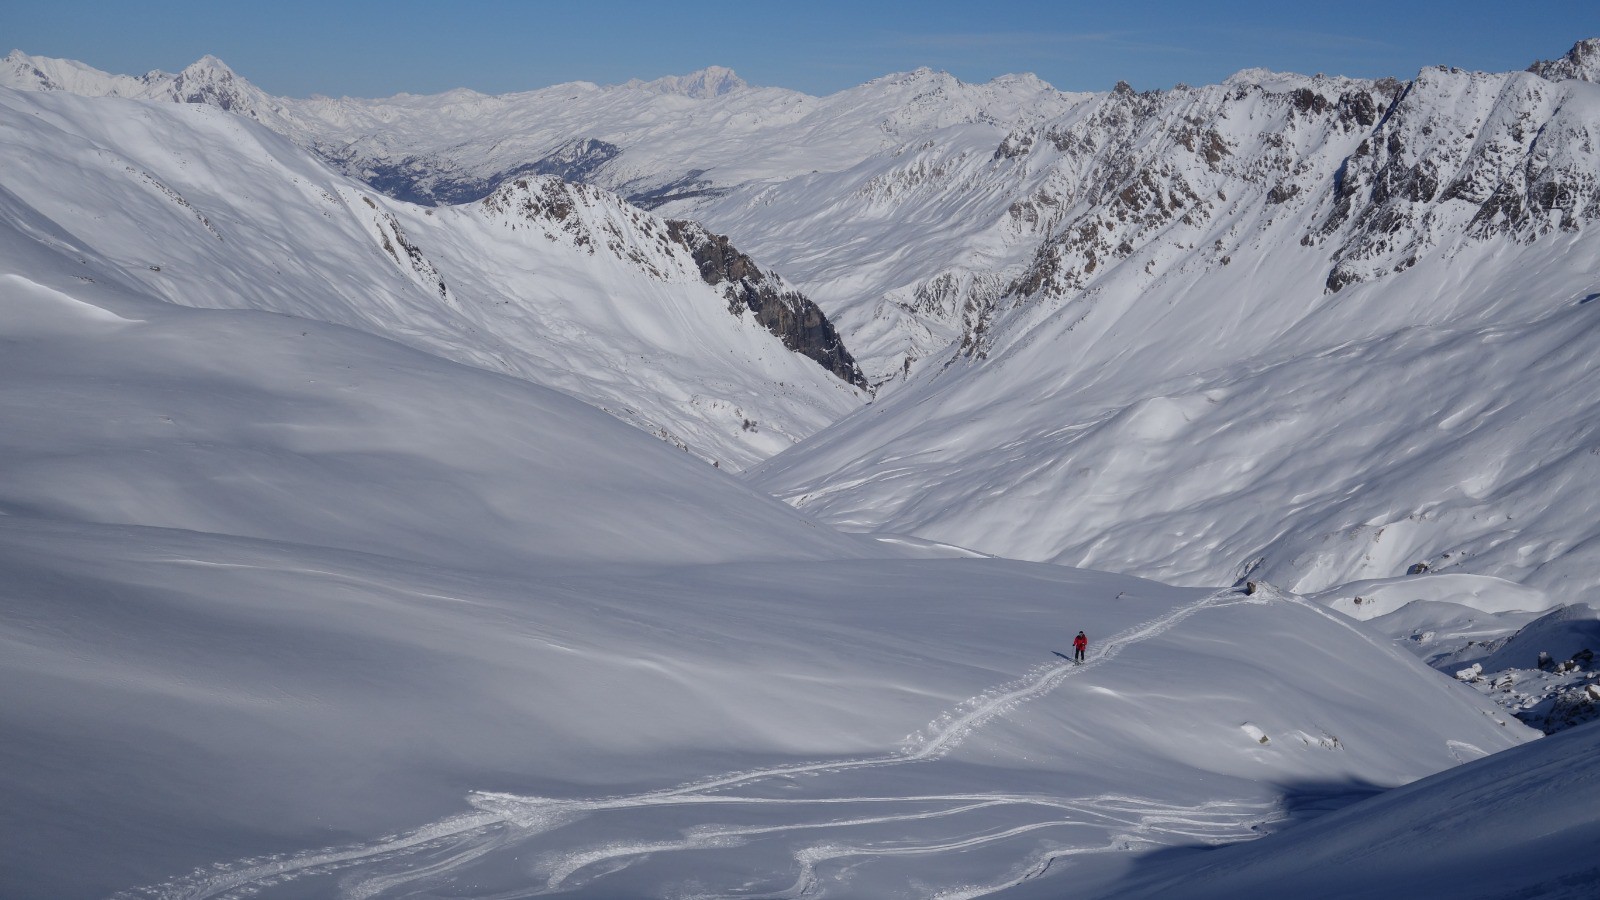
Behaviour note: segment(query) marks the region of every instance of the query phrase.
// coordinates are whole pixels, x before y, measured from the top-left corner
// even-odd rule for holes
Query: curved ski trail
[[[1104,639],[1082,665],[1063,660],[1041,664],[1017,680],[997,686],[958,704],[884,754],[780,765],[723,774],[668,788],[630,795],[568,800],[475,791],[468,799],[475,810],[369,843],[219,864],[158,885],[120,892],[115,900],[189,900],[258,895],[291,881],[341,873],[339,895],[364,900],[416,882],[441,881],[499,849],[528,848],[536,839],[594,815],[676,808],[669,827],[676,836],[660,840],[601,840],[576,849],[547,851],[536,866],[544,882],[489,896],[529,896],[574,890],[642,859],[670,852],[740,847],[767,836],[898,824],[909,828],[949,819],[954,828],[966,817],[1016,817],[1022,820],[953,835],[896,841],[894,846],[829,840],[803,845],[788,854],[787,868],[800,871],[788,888],[677,895],[794,898],[820,895],[822,865],[851,857],[891,858],[951,853],[1028,836],[1043,829],[1114,829],[1114,841],[1039,852],[1033,841],[1020,871],[991,885],[942,888],[931,895],[950,898],[978,897],[1042,874],[1053,859],[1077,854],[1110,852],[1158,843],[1157,834],[1219,843],[1252,837],[1252,827],[1279,814],[1274,804],[1217,802],[1187,808],[1124,795],[1077,798],[995,793],[888,796],[792,797],[735,796],[726,791],[769,779],[901,766],[942,758],[988,722],[1021,704],[1051,692],[1068,679],[1113,660],[1127,647],[1165,633],[1202,610],[1243,603],[1266,603],[1268,598],[1222,590]],[[685,810],[788,807],[789,818],[755,825],[683,824]],[[833,808],[866,807],[874,811],[812,821],[807,816]],[[349,878],[359,866],[375,870],[365,877]]]

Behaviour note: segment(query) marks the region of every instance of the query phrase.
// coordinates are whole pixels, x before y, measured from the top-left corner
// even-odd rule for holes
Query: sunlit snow
[[[1376,124],[1304,116],[1372,83],[1247,71],[1223,85],[1154,95],[1065,95],[1027,76],[972,86],[924,69],[823,98],[747,86],[727,70],[606,88],[576,83],[521,95],[278,102],[208,57],[184,74],[134,79],[12,54],[0,110],[0,896],[162,897],[587,897],[1588,896],[1595,884],[1595,723],[1538,731],[1595,692],[1597,550],[1594,231],[1575,204],[1549,207],[1533,232],[1479,234],[1466,206],[1405,207],[1389,242],[1335,215],[1331,179]],[[1470,153],[1544,122],[1550,171],[1590,172],[1600,86],[1429,69],[1407,96],[1396,160],[1458,167],[1467,194],[1488,158]],[[824,303],[881,387],[872,399],[787,348],[704,283],[656,216],[613,195],[673,186],[694,167],[711,189],[661,207],[700,216]],[[427,143],[440,178],[485,178],[581,137],[625,148],[591,186],[527,174],[482,202],[425,208],[383,196],[301,145],[354,133],[347,160],[397,161]],[[1173,137],[1184,116],[1215,126],[1217,143]],[[1155,174],[1102,190],[1119,159]],[[498,130],[516,111],[550,113],[516,136]],[[1089,224],[1122,244],[1062,239]],[[1069,659],[1078,629],[1091,640],[1083,665]],[[1036,295],[1009,289],[1037,264]]]

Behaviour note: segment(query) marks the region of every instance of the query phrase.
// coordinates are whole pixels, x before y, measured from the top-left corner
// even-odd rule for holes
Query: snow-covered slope
[[[1095,854],[1111,878],[1135,851],[1238,840],[1278,821],[1308,783],[1342,794],[1401,784],[1533,736],[1485,699],[1323,608],[1284,594],[1198,590],[838,533],[566,395],[337,324],[250,309],[204,309],[163,301],[140,273],[86,256],[64,226],[8,192],[0,225],[0,645],[0,894],[7,896],[403,896],[418,891],[660,897],[750,891],[846,896],[978,896],[1033,877],[1067,856]],[[1077,627],[1093,636],[1082,668],[1055,656]]]
[[[811,303],[748,259],[738,273],[702,271],[704,233],[642,212],[599,190],[538,176],[512,182],[481,203],[435,211],[399,204],[332,173],[306,153],[263,128],[210,108],[1,90],[0,181],[13,206],[57,223],[80,262],[82,279],[129,278],[166,300],[193,306],[268,310],[360,328],[473,364],[560,388],[710,460],[742,468],[819,429],[861,402],[853,361]],[[788,315],[791,332],[778,336],[771,313]]]
[[[12,271],[0,277],[6,313],[6,425],[0,443],[7,474],[1,509],[8,515],[143,526],[289,542],[494,569],[501,560],[679,562],[742,558],[839,556],[858,544],[803,520],[680,453],[641,454],[659,444],[577,401],[508,377],[480,373],[372,338],[302,319],[247,311],[184,310],[151,302],[125,307],[114,302],[119,284],[38,283]],[[729,520],[730,496],[742,498],[755,520]]]
[[[759,484],[845,527],[908,532],[1003,554],[1133,572],[1182,583],[1227,583],[1248,573],[1305,590],[1404,573],[1414,565],[1497,576],[1550,592],[1563,603],[1597,597],[1596,446],[1600,417],[1593,390],[1600,290],[1595,277],[1600,88],[1588,82],[1430,70],[1409,86],[1373,87],[1248,72],[1222,87],[1157,96],[1127,95],[1048,128],[1014,164],[1104,172],[1083,182],[1028,272],[997,300],[972,311],[960,354],[760,471]],[[1098,119],[1120,114],[1131,143],[1107,142]]]
[[[1512,140],[1474,141],[1485,98],[1506,78],[1430,69],[1415,84],[1463,75],[1480,87],[1429,93],[1415,118],[1422,130],[1401,145],[1388,136],[1358,153],[1362,140],[1410,84],[1245,71],[1219,86],[1137,94],[1125,86],[1101,95],[1061,93],[1028,74],[972,86],[930,69],[891,75],[825,98],[750,86],[717,66],[688,76],[605,87],[576,83],[494,98],[466,91],[378,100],[268,98],[214,58],[205,58],[177,75],[113,76],[73,63],[12,53],[0,68],[0,83],[20,88],[209,103],[256,118],[393,196],[437,202],[477,199],[514,177],[543,172],[602,186],[724,231],[805,286],[837,320],[873,382],[902,376],[959,337],[970,346],[990,323],[993,305],[1021,278],[1031,295],[1051,281],[1083,281],[1082,266],[1101,271],[1174,218],[1232,222],[1217,242],[1179,244],[1210,260],[1227,255],[1260,218],[1250,205],[1298,205],[1325,192],[1345,157],[1387,165],[1394,148],[1439,148],[1476,158],[1452,195],[1479,204],[1537,129],[1513,128]],[[1382,174],[1341,181],[1340,207],[1364,184],[1409,201],[1443,189],[1435,159],[1413,173],[1405,159]],[[1410,245],[1386,249],[1379,238],[1336,249],[1328,276],[1340,283],[1372,275],[1372,255],[1384,255],[1382,266],[1405,264]],[[1600,41],[1584,41],[1562,59],[1531,65],[1541,84],[1589,80]],[[1550,112],[1512,109],[1519,120]]]
[[[1507,76],[1430,70],[1408,85],[1249,72],[1211,88],[1069,97],[1025,77],[972,86],[923,70],[822,99],[743,86],[725,71],[608,89],[576,84],[527,95],[286,102],[254,95],[216,61],[129,81],[12,55],[0,105],[0,770],[0,894],[153,897],[450,895],[973,897],[1009,890],[1135,890],[1151,851],[1233,842],[1531,739],[1494,699],[1425,667],[1385,615],[1365,627],[1342,613],[1359,595],[1421,627],[1458,599],[1491,610],[1499,662],[1588,631],[1597,584],[1594,228],[1596,89],[1577,51],[1565,66]],[[766,326],[786,320],[843,367],[812,311],[735,245],[799,274],[870,348],[868,373],[904,381],[869,405],[837,375],[794,353]],[[846,418],[764,466],[754,482],[851,529],[915,533],[881,540],[837,532],[596,411],[595,406],[738,467]],[[419,208],[377,196],[239,114],[314,146],[398,193],[475,196],[458,207]],[[550,172],[620,189],[664,211],[705,213],[712,230],[654,216]],[[935,541],[1155,576],[1194,587],[972,554]],[[1593,827],[1592,785],[1562,767],[1545,779],[1574,797],[1578,835]],[[1319,604],[1262,583],[1254,594],[1217,587],[1243,575],[1322,592]],[[532,132],[495,131],[516,109],[550,113]],[[1092,636],[1086,666],[1057,658],[1078,627]]]
[[[824,98],[747,85],[726,69],[607,87],[578,83],[495,97],[462,90],[434,96],[401,95],[380,100],[268,97],[214,58],[204,58],[177,75],[112,76],[69,61],[31,57],[15,51],[0,66],[0,85],[21,89],[210,104],[262,122],[390,196],[430,204],[475,201],[516,178],[547,173],[616,191],[637,204],[700,221],[762,247],[757,256],[802,276],[832,318],[846,317],[847,340],[874,384],[904,375],[905,366],[942,350],[959,333],[962,306],[970,296],[989,299],[1030,260],[1039,235],[1031,225],[1018,235],[1008,209],[1040,187],[1036,179],[972,171],[1010,132],[1034,128],[1088,102],[1094,95],[1058,92],[1032,75],[1007,76],[976,86],[928,69],[891,75]]]
[[[1600,748],[1600,725],[1592,725],[1451,770],[1349,807],[1310,824],[1251,844],[1200,854],[1156,868],[1156,875],[1118,886],[1109,896],[1192,898],[1260,895],[1329,898],[1455,897],[1470,900],[1513,897],[1576,900],[1594,896],[1600,881],[1600,863],[1593,850],[1600,845],[1600,819],[1595,816],[1600,784],[1592,762]]]

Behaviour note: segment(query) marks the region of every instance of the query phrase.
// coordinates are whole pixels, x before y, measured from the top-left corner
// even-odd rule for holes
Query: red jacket
[[[1074,638],[1073,645],[1075,649],[1082,649],[1086,648],[1087,642],[1087,638],[1081,634]]]

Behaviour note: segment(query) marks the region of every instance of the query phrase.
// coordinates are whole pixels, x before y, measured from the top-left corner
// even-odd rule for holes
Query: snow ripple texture
[[[795,898],[863,895],[858,870],[868,863],[887,869],[905,894],[954,900],[988,895],[1042,875],[1056,861],[1075,856],[1129,851],[1179,842],[1219,844],[1254,838],[1260,825],[1282,817],[1274,804],[1221,800],[1186,806],[1120,794],[1068,797],[999,792],[856,795],[844,776],[855,770],[888,769],[939,760],[1005,712],[1051,692],[1071,678],[1113,661],[1125,648],[1168,631],[1200,611],[1242,603],[1270,603],[1268,596],[1218,592],[1102,641],[1084,664],[1053,662],[966,700],[884,754],[790,764],[733,772],[666,789],[595,799],[560,799],[480,792],[468,797],[474,810],[364,844],[218,864],[167,883],[119,893],[116,900],[203,900],[257,896],[335,895],[355,899],[408,896],[525,897],[547,895]],[[1011,845],[1013,866],[978,884],[958,857],[965,850]],[[629,870],[650,862],[648,881],[629,880]]]

